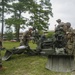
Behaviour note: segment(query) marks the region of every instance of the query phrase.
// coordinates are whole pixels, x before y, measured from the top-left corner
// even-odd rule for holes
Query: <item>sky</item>
[[[61,19],[63,23],[64,22],[70,22],[72,27],[75,29],[75,20],[74,22],[75,18],[75,7],[74,9],[75,5],[75,0],[51,0],[52,6],[53,17],[54,16],[53,18],[50,18],[50,24],[49,28],[50,30],[54,30],[55,26],[56,23],[57,25],[56,21],[57,19]]]
[[[55,27],[55,24],[58,24],[56,22],[57,19],[61,19],[62,20],[62,22],[70,22],[72,27],[75,29],[75,22],[74,22],[74,19],[75,19],[75,9],[74,8],[75,7],[75,0],[51,0],[51,3],[52,3],[52,12],[53,12],[53,17],[51,17],[49,23],[50,23],[49,30],[54,30]],[[28,15],[26,14],[26,16]],[[1,29],[0,29],[1,32]],[[1,25],[0,25],[1,26]],[[1,27],[0,28],[1,28]]]

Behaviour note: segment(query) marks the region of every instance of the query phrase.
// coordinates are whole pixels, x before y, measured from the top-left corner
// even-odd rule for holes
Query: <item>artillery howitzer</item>
[[[2,60],[8,60],[12,55],[17,54],[22,54],[22,53],[30,55],[34,55],[38,54],[34,51],[28,46],[23,45],[18,47],[14,47],[11,49],[6,49],[6,51],[4,57],[2,57]],[[34,42],[38,43],[39,35],[35,28],[34,27],[34,32],[32,36],[36,39],[33,39]]]
[[[30,55],[34,55],[38,54],[47,55],[48,57],[48,61],[46,65],[46,68],[52,71],[61,72],[69,72],[75,70],[75,65],[73,52],[70,54],[69,55],[66,49],[67,39],[66,40],[65,35],[66,35],[62,28],[60,28],[56,30],[54,35],[51,37],[53,38],[42,40],[42,38],[39,39],[39,43],[37,44],[38,46],[36,49],[36,51],[31,50],[29,47],[24,46],[24,48],[20,48],[19,50],[19,47],[14,49],[13,47],[13,49],[9,51],[10,50],[7,50],[5,56],[4,55],[3,60],[7,60],[14,54],[18,54],[25,53]]]
[[[22,53],[30,55],[36,55],[34,54],[36,53],[27,46],[20,46],[18,47],[15,48],[15,47],[11,49],[6,50],[5,54],[2,58],[2,60],[6,60],[10,59],[12,55],[19,54],[24,54]]]
[[[74,49],[73,52],[70,54],[69,55],[66,49],[67,39],[66,40],[65,35],[66,35],[62,28],[59,28],[59,29],[55,31],[55,33],[51,39],[43,42],[41,45],[41,49],[42,49],[40,53],[48,56],[48,61],[46,65],[46,68],[52,71],[61,72],[70,72],[74,70],[75,70],[75,66],[74,55],[73,56]]]

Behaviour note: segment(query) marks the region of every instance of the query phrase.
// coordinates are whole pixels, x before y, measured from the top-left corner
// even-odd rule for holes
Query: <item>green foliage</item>
[[[15,28],[16,36],[18,42],[19,40],[19,33],[21,25],[25,25],[26,19],[23,18],[21,14],[22,14],[23,11],[25,11],[24,3],[20,2],[16,3],[12,3],[12,9],[9,11],[13,13],[13,15],[11,16],[12,17],[5,20],[6,21],[6,25],[12,26],[12,24]]]
[[[52,10],[51,6],[52,6],[50,2],[50,0],[45,1],[47,0],[38,0],[41,2],[39,3],[36,2],[37,0],[36,1],[34,0],[35,3],[31,6],[34,7],[29,11],[34,15],[32,15],[30,20],[29,23],[31,26],[35,26],[38,30],[47,30],[49,25],[49,22],[48,24],[50,17],[48,16],[53,16]]]
[[[10,7],[10,10],[9,11],[14,14],[10,17],[12,18],[8,18],[6,21],[6,24],[12,26],[12,24],[15,28],[16,36],[17,39],[19,39],[19,31],[21,27],[21,25],[26,26],[34,26],[39,30],[47,30],[49,25],[49,22],[48,24],[50,16],[53,16],[52,10],[51,6],[52,6],[50,2],[50,0],[45,1],[47,0],[39,0],[39,2],[38,4],[38,0],[18,0],[18,2],[12,3]],[[22,13],[26,13],[27,11],[30,15],[31,13],[30,18],[27,19],[27,18],[22,15]]]
[[[2,23],[2,29],[1,38],[3,38],[4,26],[4,18],[5,20],[4,14],[5,12],[9,12],[9,8],[11,8],[10,1],[13,2],[11,1],[15,1],[13,0],[1,0],[0,5],[0,12],[2,12],[0,16],[1,17],[2,17],[1,21]]]
[[[18,25],[25,24],[25,20],[21,19],[23,18],[18,19],[13,17],[11,18],[6,19],[6,24],[10,26],[14,25],[14,26]]]
[[[11,30],[7,30],[5,33],[5,35],[8,41],[9,40],[13,39],[13,32]]]
[[[53,38],[51,37],[55,34],[53,33],[55,32],[51,31],[47,33],[47,38]]]

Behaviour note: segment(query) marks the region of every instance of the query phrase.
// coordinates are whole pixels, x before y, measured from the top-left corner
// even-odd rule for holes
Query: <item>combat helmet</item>
[[[33,30],[33,27],[29,27],[29,30]]]
[[[61,22],[61,19],[58,19],[55,21],[60,22]]]
[[[70,24],[72,23],[68,22],[66,23],[67,27],[70,27],[72,25]]]

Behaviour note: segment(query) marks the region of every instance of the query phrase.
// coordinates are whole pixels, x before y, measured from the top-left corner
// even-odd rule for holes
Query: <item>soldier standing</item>
[[[66,36],[67,40],[66,51],[69,53],[67,54],[72,54],[73,52],[73,28],[71,27],[71,23],[69,22],[66,23],[67,28],[66,31]]]
[[[61,19],[57,19],[56,22],[59,24],[57,25],[61,24]]]
[[[27,48],[27,52],[30,56],[30,54],[33,55],[34,55],[34,52],[30,49],[29,44],[28,44],[30,39],[31,39],[33,28],[29,28],[29,30],[24,33],[21,40],[20,45],[20,46],[25,45]]]
[[[75,62],[75,29],[73,29],[73,50],[74,60]]]
[[[71,32],[72,33],[73,32],[73,28],[71,27],[71,23],[69,22],[66,23],[67,27],[67,32]]]
[[[58,24],[58,25],[55,29],[55,31],[59,29],[60,27],[64,27],[64,22],[61,22],[61,19],[57,19],[56,21]]]
[[[29,28],[29,30],[24,33],[20,42],[20,45],[23,45],[28,46],[28,41],[29,43],[30,38],[32,35],[33,28]]]

